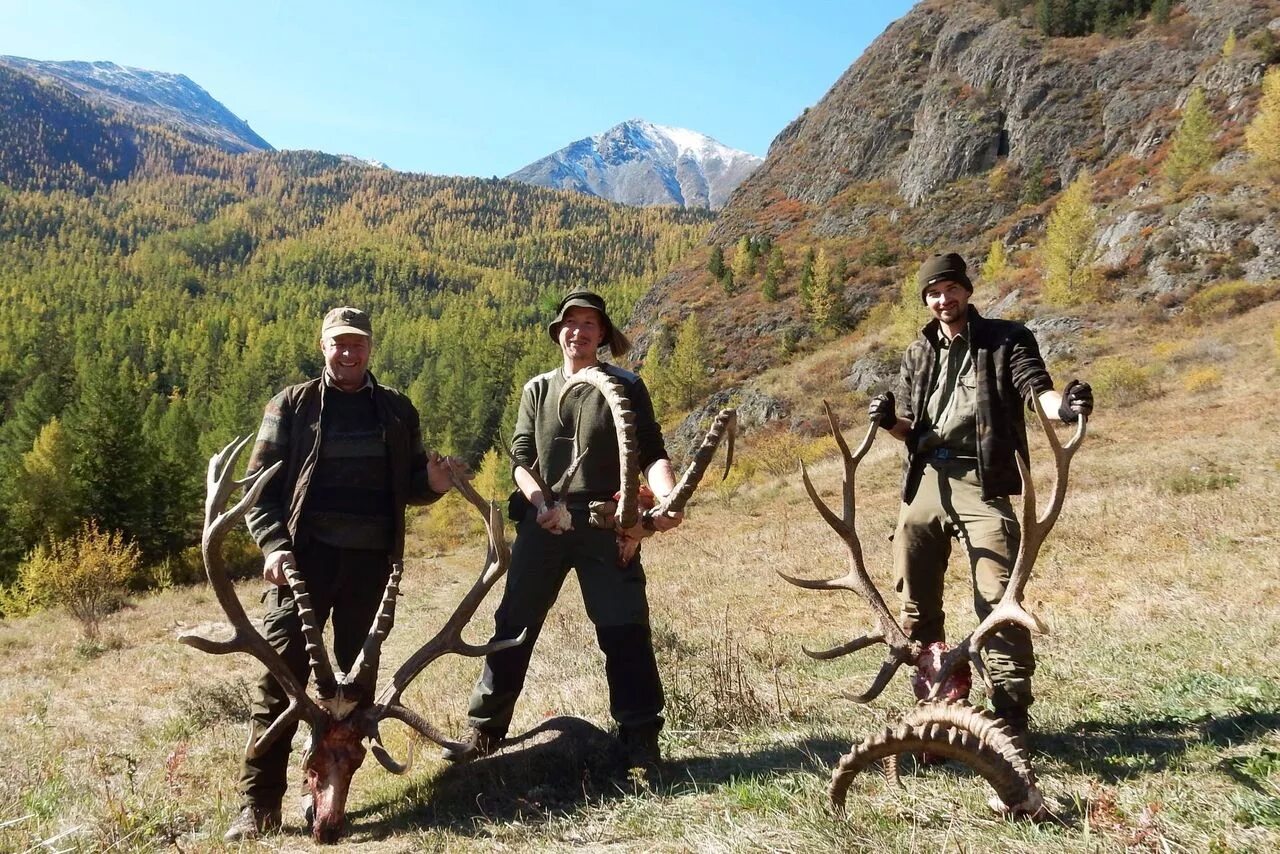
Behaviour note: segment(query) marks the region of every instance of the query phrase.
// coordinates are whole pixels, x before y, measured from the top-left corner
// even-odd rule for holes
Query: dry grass
[[[1280,308],[1272,303],[1212,327],[1191,327],[1116,344],[1111,355],[1147,365],[1160,339],[1178,339],[1155,355],[1167,370],[1214,367],[1219,379],[1189,392],[1180,381],[1160,385],[1166,393],[1135,404],[1114,396],[1102,403],[1075,466],[1066,509],[1038,564],[1027,598],[1053,632],[1038,642],[1037,769],[1059,819],[1041,824],[997,820],[986,810],[986,785],[958,766],[908,774],[903,792],[890,791],[873,774],[855,782],[844,821],[825,810],[826,777],[837,755],[902,712],[908,696],[899,682],[868,708],[836,698],[837,691],[864,688],[879,659],[873,651],[826,663],[808,660],[797,647],[836,643],[870,626],[869,611],[852,595],[795,590],[773,570],[809,576],[838,575],[847,561],[838,541],[809,505],[793,474],[771,474],[761,460],[728,501],[708,490],[681,530],[646,544],[656,636],[671,700],[671,724],[662,738],[672,768],[665,782],[627,779],[610,754],[602,662],[572,580],[547,623],[515,721],[516,730],[543,729],[526,743],[468,767],[449,769],[424,747],[410,776],[393,778],[371,763],[355,779],[348,844],[369,851],[568,849],[668,851],[847,850],[1155,851],[1276,850],[1280,845],[1280,700],[1272,652],[1280,641],[1280,564],[1273,504],[1280,487],[1280,369],[1271,351]],[[104,623],[105,648],[90,658],[77,649],[71,619],[53,613],[0,625],[0,645],[9,660],[0,687],[0,850],[222,850],[219,834],[238,806],[233,784],[243,739],[243,694],[258,668],[247,658],[206,656],[172,641],[177,628],[217,617],[209,592],[194,587],[148,596]],[[397,626],[382,660],[388,669],[438,626],[478,569],[480,554],[470,547],[431,559],[437,546],[416,542]],[[899,468],[895,450],[882,438],[862,466],[859,523],[873,576],[887,590]],[[449,729],[458,729],[478,663],[453,657],[427,672],[408,696],[409,703]],[[954,633],[972,625],[967,580],[957,567],[947,591]],[[309,850],[297,816],[286,810],[286,834],[265,841],[267,850]],[[840,470],[829,456],[810,469],[821,492],[835,500]],[[386,734],[393,752],[404,755],[408,737],[393,723]],[[258,585],[246,582],[240,592],[250,613],[258,613]],[[472,638],[487,634],[493,601],[474,622]],[[1048,476],[1041,439],[1034,444],[1039,478]]]

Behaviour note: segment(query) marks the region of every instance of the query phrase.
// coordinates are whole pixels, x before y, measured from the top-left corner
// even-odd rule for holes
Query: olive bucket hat
[[[601,315],[605,329],[604,345],[608,346],[613,357],[621,357],[631,349],[631,341],[614,325],[607,312],[605,300],[598,294],[584,289],[568,293],[558,305],[556,317],[548,326],[548,332],[553,341],[559,343],[558,336],[560,325],[569,309],[575,307],[594,309]]]
[[[965,287],[968,292],[973,293],[973,286],[967,274],[967,265],[961,255],[953,253],[934,254],[923,263],[917,277],[923,303],[925,291],[932,285],[942,281],[953,281]]]

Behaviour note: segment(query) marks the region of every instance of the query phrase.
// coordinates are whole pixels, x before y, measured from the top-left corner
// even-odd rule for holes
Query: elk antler
[[[281,657],[247,617],[226,571],[222,545],[228,531],[240,522],[283,463],[279,462],[242,480],[232,479],[231,474],[240,455],[252,436],[247,436],[230,443],[209,460],[206,482],[207,490],[202,548],[208,579],[218,601],[230,621],[234,634],[228,639],[214,639],[192,631],[179,634],[179,642],[213,655],[245,651],[258,659],[278,682],[289,697],[289,705],[255,741],[251,738],[245,754],[250,758],[258,757],[277,739],[284,728],[302,718],[314,727],[322,727],[328,719],[328,713],[306,695],[306,690]],[[245,487],[244,496],[228,511],[224,511],[232,491]]]
[[[855,527],[854,475],[857,467],[874,442],[879,425],[871,423],[863,441],[855,453],[851,453],[829,404],[823,401],[830,426],[844,460],[843,493],[843,518],[837,516],[819,497],[802,462],[801,469],[806,491],[821,515],[845,542],[850,554],[850,571],[843,576],[828,580],[811,580],[797,578],[778,572],[783,579],[797,586],[809,589],[830,590],[844,589],[856,592],[868,602],[874,612],[877,628],[833,649],[817,652],[804,649],[805,654],[817,659],[832,659],[881,642],[889,647],[888,653],[869,689],[861,695],[844,694],[847,698],[860,703],[869,702],[881,693],[897,669],[904,664],[914,663],[921,651],[921,645],[908,637],[894,618],[865,569],[862,548]]]
[[[1004,593],[995,607],[965,639],[943,654],[929,698],[934,699],[947,678],[966,658],[970,661],[989,691],[995,690],[981,659],[981,650],[991,635],[1004,625],[1021,625],[1029,631],[1045,634],[1048,630],[1037,617],[1025,610],[1022,600],[1034,563],[1047,536],[1054,526],[1061,510],[1066,492],[1070,464],[1086,433],[1088,416],[1079,414],[1075,433],[1066,444],[1062,444],[1036,396],[1031,393],[1027,405],[1035,411],[1055,460],[1055,480],[1050,502],[1043,514],[1037,517],[1035,488],[1031,476],[1028,462],[1021,452],[1015,455],[1023,486],[1022,534],[1014,564]]]
[[[1003,805],[1002,811],[1017,815],[1039,816],[1044,807],[1043,797],[1038,789],[1034,772],[1026,758],[1021,741],[1002,723],[991,719],[962,702],[923,703],[908,713],[898,728],[889,728],[864,740],[841,758],[833,771],[829,794],[833,810],[843,812],[848,789],[854,776],[876,761],[884,761],[888,780],[897,785],[897,757],[903,753],[926,752],[958,760],[970,766],[991,784]]]
[[[498,506],[480,497],[457,466],[451,460],[448,464],[454,485],[464,497],[480,511],[484,519],[488,543],[485,568],[441,630],[408,658],[395,673],[370,710],[366,730],[374,755],[383,766],[393,773],[401,774],[408,770],[409,764],[395,761],[382,745],[378,729],[379,722],[387,717],[400,720],[427,738],[445,747],[460,750],[464,746],[449,739],[425,719],[402,704],[400,698],[411,682],[432,662],[448,653],[477,657],[521,644],[526,639],[527,629],[516,638],[479,645],[470,644],[462,639],[461,633],[494,583],[507,571],[510,559],[510,548],[504,537],[502,517]]]
[[[638,504],[639,482],[638,454],[635,436],[635,414],[621,382],[599,367],[591,367],[579,371],[569,378],[561,390],[557,406],[558,411],[562,411],[563,404],[572,389],[585,385],[592,386],[602,394],[613,416],[617,438],[621,483],[620,494],[616,515],[617,526],[624,530],[633,527],[639,518]]]

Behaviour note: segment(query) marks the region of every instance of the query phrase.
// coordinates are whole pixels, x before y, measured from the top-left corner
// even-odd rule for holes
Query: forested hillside
[[[319,373],[318,323],[327,307],[351,303],[371,310],[378,339],[372,365],[380,381],[406,390],[422,412],[428,443],[477,461],[496,441],[519,383],[555,359],[543,325],[559,293],[584,284],[607,292],[623,317],[648,282],[704,236],[710,218],[702,212],[665,209],[642,210],[505,181],[410,175],[345,163],[336,157],[306,152],[233,155],[195,145],[161,128],[138,127],[14,72],[0,68],[0,322],[5,330],[0,349],[0,581],[33,545],[67,536],[89,517],[137,542],[148,559],[160,559],[195,541],[204,459],[229,438],[256,429],[262,406],[275,389]]]

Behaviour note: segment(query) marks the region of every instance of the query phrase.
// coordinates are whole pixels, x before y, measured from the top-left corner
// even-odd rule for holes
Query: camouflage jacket
[[[1027,454],[1024,403],[1028,395],[1052,390],[1053,385],[1032,332],[1020,323],[1006,320],[984,318],[970,305],[968,338],[977,384],[977,415],[978,473],[984,500],[1021,493],[1022,487],[1014,453]],[[900,413],[913,424],[907,439],[907,455],[902,488],[903,501],[912,500],[923,463],[915,453],[919,437],[929,426],[925,414],[927,401],[934,379],[940,322],[935,319],[925,326],[904,353],[895,394],[899,402]]]

